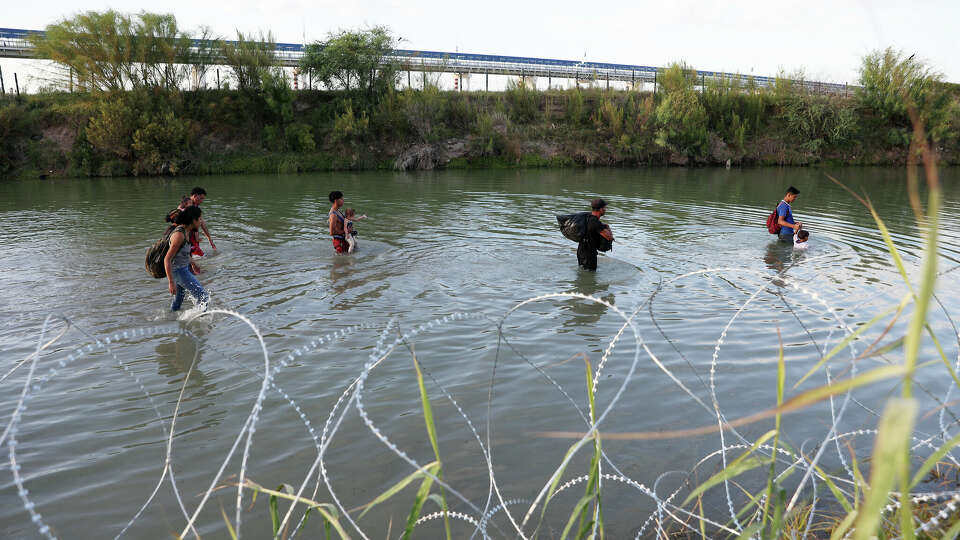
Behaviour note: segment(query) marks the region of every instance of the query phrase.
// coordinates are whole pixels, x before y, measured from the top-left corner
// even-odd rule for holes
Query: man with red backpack
[[[790,186],[781,202],[778,205],[775,211],[768,219],[768,230],[773,234],[778,234],[780,241],[793,243],[794,233],[802,227],[802,222],[796,222],[793,217],[791,204],[795,201],[800,192],[797,188]]]

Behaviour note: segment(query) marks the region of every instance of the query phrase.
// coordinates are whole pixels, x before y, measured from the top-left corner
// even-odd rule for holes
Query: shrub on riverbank
[[[125,91],[39,94],[0,103],[0,176],[47,174],[89,176],[380,168],[414,168],[552,165],[615,166],[687,164],[807,165],[814,164],[905,164],[911,140],[910,107],[924,124],[944,163],[960,163],[960,103],[956,89],[889,50],[864,59],[863,87],[850,96],[811,94],[784,77],[771,89],[759,90],[734,80],[716,79],[699,91],[688,67],[676,64],[664,72],[657,93],[587,89],[538,91],[518,83],[504,92],[445,92],[429,81],[423,90],[293,90],[283,71],[267,68],[245,89],[184,91],[156,86]]]

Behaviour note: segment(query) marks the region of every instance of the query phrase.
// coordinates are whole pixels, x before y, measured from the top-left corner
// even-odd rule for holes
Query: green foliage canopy
[[[383,61],[395,47],[396,39],[386,27],[378,26],[368,30],[342,31],[330,35],[326,41],[309,44],[305,49],[305,54],[301,62],[301,69],[306,73],[311,73],[318,77],[328,89],[359,90],[371,96],[392,90],[397,82],[398,71],[394,66],[384,65]]]
[[[656,108],[655,116],[658,129],[655,141],[659,146],[664,147],[676,153],[693,157],[704,154],[708,143],[707,114],[694,88],[696,72],[684,64],[675,63],[664,71],[660,80],[664,96]]]
[[[874,51],[863,58],[860,73],[860,88],[857,92],[857,98],[862,106],[874,112],[880,122],[892,125],[887,138],[890,143],[909,144],[912,131],[912,124],[909,112],[912,107],[922,122],[930,138],[935,141],[943,141],[950,133],[951,97],[945,90],[942,80],[943,76],[912,55],[908,57],[901,51],[889,48],[880,51]]]
[[[70,71],[69,77],[76,77],[79,88],[94,91],[114,91],[147,87],[178,88],[186,81],[195,51],[191,49],[192,35],[179,28],[175,17],[170,14],[143,13],[131,15],[110,10],[102,12],[88,11],[48,26],[45,33],[31,38],[38,56],[50,59]]]
[[[275,55],[276,44],[272,33],[260,34],[258,38],[252,34],[246,35],[238,31],[236,42],[225,42],[223,48],[223,57],[225,62],[230,69],[237,84],[237,89],[244,90],[256,90],[261,88],[265,80],[278,65],[278,60]]]

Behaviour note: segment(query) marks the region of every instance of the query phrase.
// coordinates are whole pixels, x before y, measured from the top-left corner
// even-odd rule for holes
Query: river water
[[[268,488],[306,483],[304,495],[354,510],[412,472],[412,465],[435,460],[424,422],[413,357],[418,360],[431,401],[450,506],[478,520],[504,500],[519,523],[576,439],[544,437],[544,432],[584,432],[587,397],[586,358],[597,371],[596,400],[604,432],[653,432],[717,425],[713,402],[731,420],[774,406],[778,336],[784,346],[788,397],[827,383],[824,369],[794,389],[793,385],[851,330],[896,304],[906,289],[867,210],[828,178],[828,173],[869,196],[888,227],[914,281],[922,246],[902,169],[656,169],[648,170],[490,171],[401,174],[382,172],[281,176],[21,181],[0,183],[0,425],[9,430],[0,452],[0,538],[42,538],[45,528],[62,538],[167,538],[180,533],[199,507],[194,530],[204,537],[226,538],[224,514],[235,519],[239,473]],[[751,442],[773,426],[770,418],[725,433],[650,440],[604,440],[604,473],[627,477],[664,497],[709,478],[721,465],[720,446]],[[143,271],[143,252],[163,231],[162,217],[196,184],[210,194],[201,208],[219,251],[202,258],[200,280],[212,295],[211,308],[243,315],[170,314],[166,280],[154,280]],[[834,427],[839,434],[874,428],[886,397],[900,392],[896,382],[881,382],[785,417],[784,442],[813,453]],[[945,197],[938,295],[931,318],[947,358],[956,361],[958,337],[949,314],[957,311],[960,171],[944,170]],[[574,244],[558,234],[555,214],[583,210],[595,195],[610,202],[606,218],[618,240],[594,273],[577,270]],[[620,478],[604,482],[606,533],[613,538],[636,536],[657,506],[649,494]],[[917,438],[957,431],[943,364],[923,368],[917,378],[921,414]],[[368,220],[359,222],[360,250],[352,256],[335,256],[326,232],[327,193],[335,188]],[[802,190],[793,212],[812,232],[808,250],[797,252],[767,235],[763,223],[789,184]],[[369,538],[397,535],[405,525],[416,487],[412,486],[354,521]],[[835,379],[902,359],[898,349],[851,362],[884,329],[879,325],[828,364]],[[829,444],[820,465],[841,477],[851,449],[866,459],[874,439],[866,431]],[[269,537],[268,498],[244,493],[241,531],[248,539]],[[540,533],[557,538],[585,484],[563,490],[549,506]],[[705,501],[705,513],[722,525],[732,521],[720,486]],[[331,410],[371,358],[386,357],[365,376],[361,393],[347,393],[323,434]],[[504,511],[492,513],[485,531],[492,537],[516,537]],[[571,479],[588,472],[589,448],[574,457],[562,478]],[[419,527],[417,537],[439,537],[443,524],[435,519]],[[311,514],[302,537],[322,535],[322,520]],[[469,538],[475,527],[454,519],[454,538]],[[316,492],[320,441],[327,482]],[[635,317],[611,350],[608,345],[625,323],[619,313]],[[908,310],[883,341],[901,336]],[[510,310],[527,299],[557,293],[589,295],[542,298]],[[807,484],[803,496],[822,495],[825,486]],[[532,531],[541,514],[538,506],[524,529]],[[440,510],[436,500],[426,501],[423,515]],[[924,359],[936,358],[934,348],[923,348]],[[499,493],[490,495],[491,470]],[[256,426],[249,444],[244,427]],[[26,359],[44,344],[36,362]],[[656,534],[649,521],[642,536]]]

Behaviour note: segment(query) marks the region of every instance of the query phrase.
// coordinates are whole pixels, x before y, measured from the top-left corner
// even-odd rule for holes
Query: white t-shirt
[[[809,241],[809,240],[804,242],[800,242],[798,236],[797,238],[797,234],[795,234],[794,237],[794,249],[797,250],[802,250],[807,249]]]

